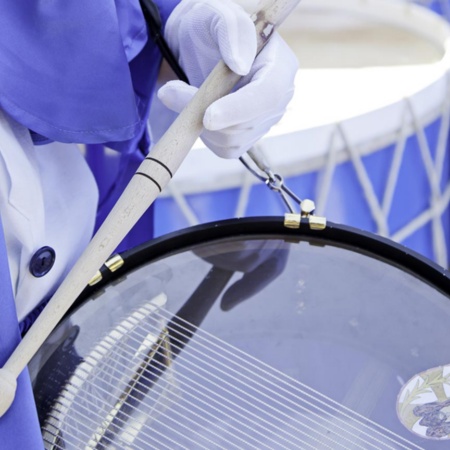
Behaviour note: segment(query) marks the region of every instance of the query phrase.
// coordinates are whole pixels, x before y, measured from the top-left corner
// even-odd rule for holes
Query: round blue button
[[[30,260],[29,269],[32,275],[37,278],[42,277],[50,271],[54,264],[56,256],[55,251],[51,247],[45,246],[36,251]]]

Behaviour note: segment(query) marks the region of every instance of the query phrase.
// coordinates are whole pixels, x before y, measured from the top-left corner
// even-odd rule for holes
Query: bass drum
[[[102,269],[102,280],[87,291],[50,337],[29,366],[45,444],[47,449],[109,448],[126,449],[201,448],[298,449],[447,448],[449,435],[413,413],[425,390],[430,402],[442,401],[441,422],[445,422],[445,393],[450,398],[450,377],[445,370],[450,361],[450,282],[448,272],[413,252],[386,239],[345,226],[328,223],[324,230],[314,230],[305,218],[298,229],[287,227],[282,217],[232,219],[191,228],[156,239],[122,255]],[[439,385],[419,382],[404,393],[402,389],[413,376],[430,368],[443,366]]]

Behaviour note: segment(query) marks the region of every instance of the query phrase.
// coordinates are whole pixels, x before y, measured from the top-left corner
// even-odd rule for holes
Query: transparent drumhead
[[[450,362],[449,332],[450,302],[447,296],[425,280],[399,266],[363,250],[315,238],[257,234],[252,236],[222,238],[168,253],[121,276],[85,302],[56,331],[31,366],[40,417],[47,431],[47,448],[80,448],[81,443],[89,448],[412,448],[443,448],[444,441],[423,439],[407,430],[398,419],[396,409],[399,390],[415,374]],[[123,398],[126,405],[117,406],[117,399]]]

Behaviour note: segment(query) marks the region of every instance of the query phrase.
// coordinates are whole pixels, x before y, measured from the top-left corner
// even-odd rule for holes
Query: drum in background
[[[448,20],[450,20],[450,1],[448,0],[413,0],[416,4],[424,6],[441,15],[447,19]]]
[[[449,345],[450,297],[450,274],[407,249],[388,240],[344,226],[329,223],[324,230],[313,230],[304,222],[299,229],[286,228],[282,217],[234,219],[195,227],[154,240],[122,255],[123,263],[114,273],[105,268],[101,283],[91,288],[45,343],[29,366],[46,449],[105,448],[147,449],[151,448],[330,449],[444,449],[448,441],[427,440],[424,434],[414,434],[401,424],[396,412],[398,394],[409,379],[424,370],[450,363]]]
[[[394,239],[446,266],[449,224],[448,209],[450,194],[448,152],[449,103],[450,31],[448,22],[424,8],[386,0],[304,0],[279,30],[298,55],[301,67],[296,80],[296,93],[285,116],[258,145],[275,172],[285,177],[287,183],[298,196],[315,200],[318,213],[336,222],[349,224]],[[156,234],[160,235],[190,225],[228,218],[261,215],[277,215],[286,211],[277,196],[245,170],[240,162],[218,159],[198,143],[156,204]]]

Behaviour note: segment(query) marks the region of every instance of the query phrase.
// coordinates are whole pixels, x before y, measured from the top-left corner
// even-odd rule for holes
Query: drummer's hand
[[[206,111],[203,122],[205,129],[201,137],[205,144],[218,155],[225,158],[237,158],[254,145],[283,115],[294,91],[294,80],[298,65],[296,57],[287,45],[277,33],[273,34],[269,42],[255,60],[256,48],[256,36],[254,24],[243,7],[230,0],[183,0],[173,11],[166,24],[165,35],[169,45],[176,55],[190,82],[191,86],[179,81],[172,81],[163,86],[158,93],[160,100],[170,109],[176,112],[181,112],[219,60],[223,59],[230,69],[243,77],[234,92],[213,103]]]
[[[231,285],[222,295],[221,308],[226,311],[231,309],[235,306],[252,297],[262,290],[276,279],[285,269],[290,247],[283,241],[272,241],[250,240],[245,242],[240,241],[233,244],[227,243],[222,249],[222,244],[218,244],[203,251],[200,249],[195,252],[196,254],[216,267],[233,272],[238,272],[242,273],[242,277]]]

